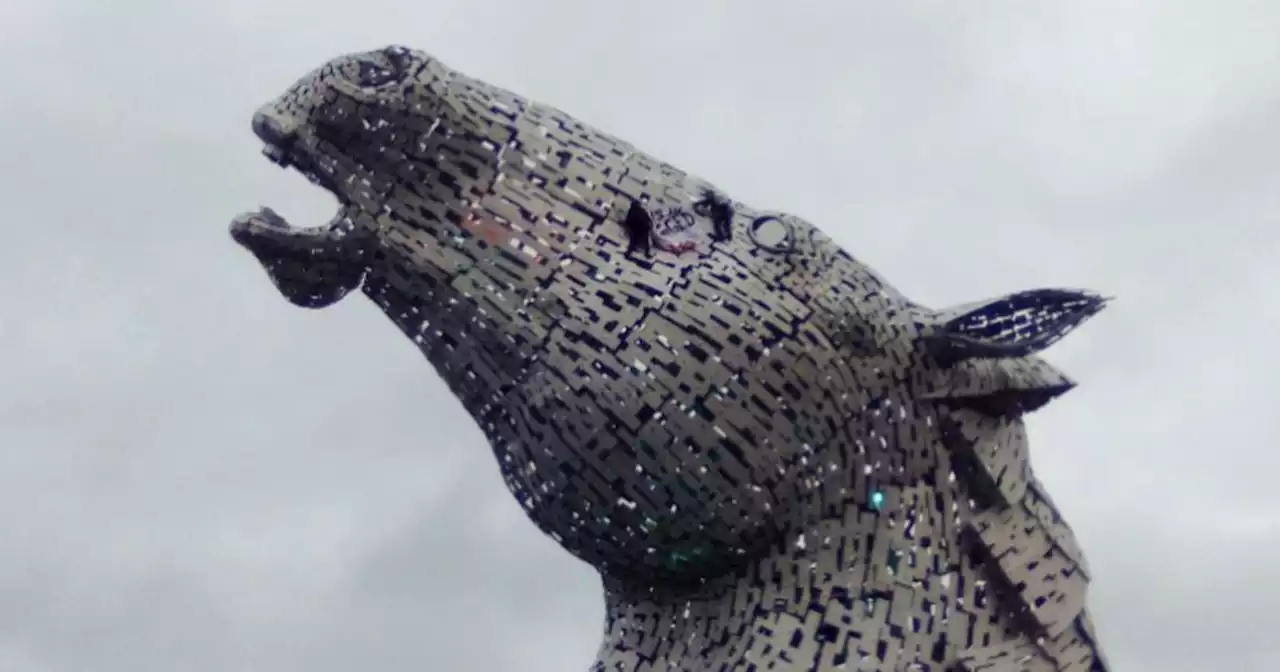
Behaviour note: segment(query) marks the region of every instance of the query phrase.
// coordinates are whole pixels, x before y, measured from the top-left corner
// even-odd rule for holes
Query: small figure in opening
[[[732,236],[731,228],[734,211],[731,201],[709,188],[704,188],[702,192],[702,198],[694,204],[693,209],[696,214],[712,219],[714,226],[713,241],[724,242],[730,240]]]
[[[648,195],[643,195],[637,200],[631,200],[630,206],[625,216],[623,224],[629,237],[629,242],[626,254],[630,255],[637,251],[643,251],[646,257],[652,257],[652,243],[653,221],[651,216],[646,207],[649,201]]]

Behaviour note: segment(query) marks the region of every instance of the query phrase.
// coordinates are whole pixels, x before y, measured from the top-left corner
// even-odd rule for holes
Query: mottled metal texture
[[[332,223],[297,229],[268,210],[242,215],[231,225],[234,238],[257,256],[284,297],[301,306],[321,308],[359,287],[421,350],[489,439],[509,489],[539,528],[602,574],[607,605],[606,633],[593,670],[1106,670],[1085,605],[1090,570],[1071,530],[1032,472],[1022,416],[1071,388],[1073,383],[1035,354],[1102,308],[1104,299],[1083,291],[1035,290],[939,312],[913,303],[811,224],[790,214],[754,209],[696,178],[560,111],[458,73],[422,52],[395,48],[335,58],[257,112],[253,125],[273,161],[296,168],[336,195],[342,205]]]

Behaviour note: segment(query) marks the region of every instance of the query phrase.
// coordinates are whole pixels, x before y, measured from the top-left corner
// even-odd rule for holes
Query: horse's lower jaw
[[[349,206],[340,209],[328,224],[319,227],[295,228],[268,207],[235,217],[230,227],[230,232],[234,240],[254,254],[282,295],[293,304],[308,308],[322,308],[333,304],[361,285],[366,271],[364,256],[364,231],[354,223],[359,209]]]

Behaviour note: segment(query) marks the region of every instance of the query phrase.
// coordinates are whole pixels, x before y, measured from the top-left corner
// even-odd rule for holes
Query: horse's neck
[[[1085,603],[1090,572],[1073,534],[1031,471],[1022,423],[1016,419],[985,419],[965,410],[949,416],[946,456],[927,483],[877,492],[872,502],[846,502],[841,515],[794,528],[806,530],[735,576],[727,576],[699,595],[660,598],[615,590],[606,580],[607,628],[597,670],[666,670],[771,669],[776,671],[843,669],[872,670],[1106,670],[1106,662],[1097,644]]]
[[[638,596],[606,582],[607,625],[596,670],[704,670],[737,669],[754,662],[760,670],[808,670],[812,669],[905,670],[915,661],[933,666],[915,669],[949,669],[939,663],[955,664],[964,649],[1030,640],[988,592],[987,565],[963,546],[961,526],[954,524],[957,512],[969,505],[929,485],[891,492],[878,510],[849,506],[841,519],[826,520],[787,542],[785,550],[760,559],[735,577],[725,577],[700,595]]]

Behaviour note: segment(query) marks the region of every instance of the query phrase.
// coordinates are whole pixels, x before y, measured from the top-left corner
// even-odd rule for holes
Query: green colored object
[[[882,510],[885,502],[885,496],[883,492],[877,490],[870,495],[870,506],[877,511]]]

